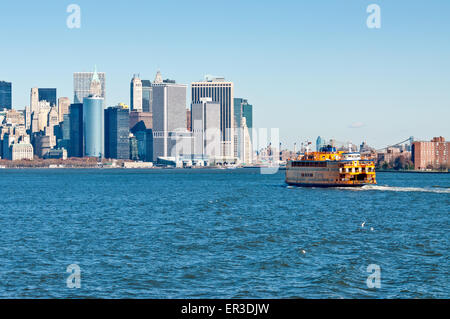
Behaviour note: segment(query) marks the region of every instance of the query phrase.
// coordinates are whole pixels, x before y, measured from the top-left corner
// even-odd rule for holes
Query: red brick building
[[[449,158],[450,142],[445,142],[445,139],[442,137],[434,137],[431,142],[422,141],[414,142],[412,149],[412,157],[416,171],[417,170],[434,169],[449,168],[450,166]]]

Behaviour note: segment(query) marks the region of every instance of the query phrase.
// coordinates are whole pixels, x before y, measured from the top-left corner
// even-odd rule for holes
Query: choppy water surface
[[[262,175],[255,169],[229,170],[0,170],[0,297],[53,298],[74,297],[127,298],[427,298],[449,298],[449,236],[450,176],[443,174],[412,174],[378,173],[379,185],[360,189],[319,189],[288,187],[284,183],[284,171],[274,175]],[[77,263],[81,268],[81,289],[67,289],[66,284],[66,267]],[[369,289],[366,284],[367,268],[371,263],[381,266],[381,289]]]

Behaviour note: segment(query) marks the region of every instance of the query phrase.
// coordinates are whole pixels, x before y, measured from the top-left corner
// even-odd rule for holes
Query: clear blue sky
[[[29,104],[30,87],[57,87],[59,96],[73,97],[73,72],[92,70],[95,64],[107,76],[107,103],[129,102],[129,83],[133,73],[141,73],[141,78],[153,80],[158,67],[164,76],[186,84],[202,79],[205,74],[222,75],[235,83],[235,96],[247,98],[254,106],[254,126],[280,128],[281,140],[288,145],[321,136],[356,143],[366,140],[369,144],[377,147],[396,142],[411,135],[425,140],[440,134],[450,139],[450,0],[371,0],[259,1],[247,0],[207,1],[169,1],[137,0],[119,1],[56,0],[52,1],[0,1],[0,80],[13,81],[13,104],[18,110]],[[381,29],[368,29],[366,7],[373,2],[381,6]],[[71,2],[81,6],[81,29],[68,29],[66,8]]]

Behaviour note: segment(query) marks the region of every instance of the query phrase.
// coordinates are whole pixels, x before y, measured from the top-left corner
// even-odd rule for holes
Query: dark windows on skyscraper
[[[0,109],[6,108],[7,109],[12,109],[12,83],[3,81],[0,81]]]

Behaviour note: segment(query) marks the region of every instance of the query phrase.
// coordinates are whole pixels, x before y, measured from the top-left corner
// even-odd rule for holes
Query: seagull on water
[[[362,228],[364,228],[366,222],[364,221],[361,225]]]

